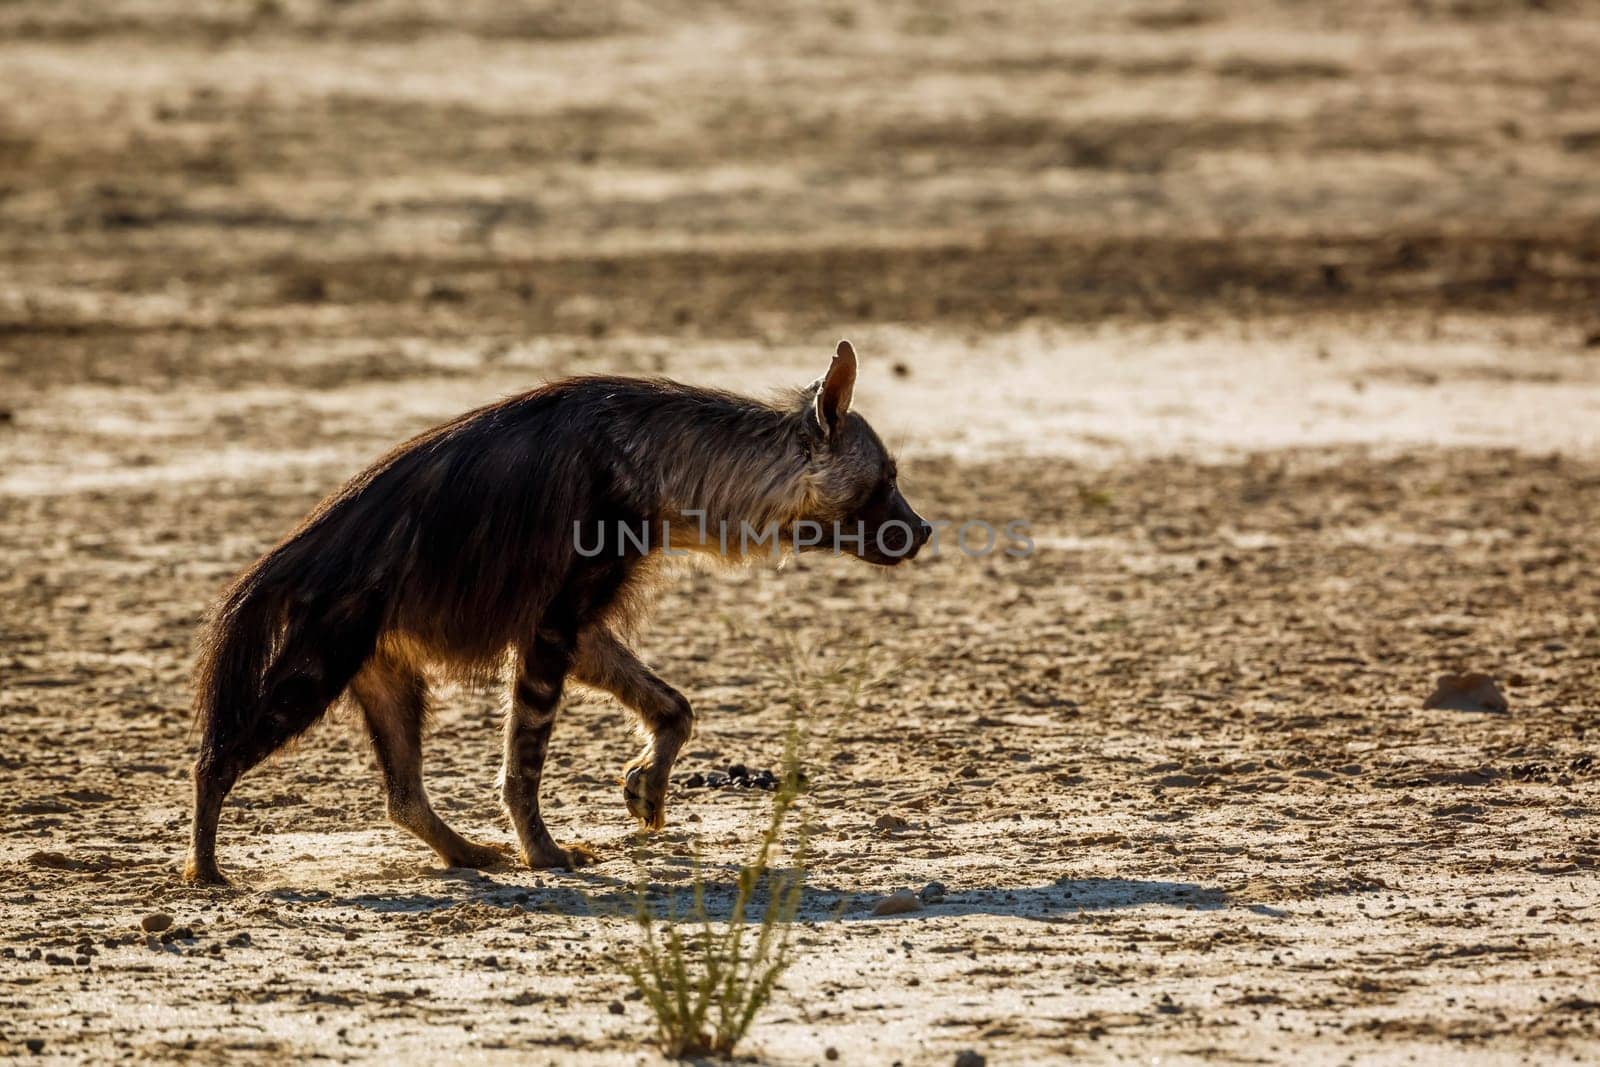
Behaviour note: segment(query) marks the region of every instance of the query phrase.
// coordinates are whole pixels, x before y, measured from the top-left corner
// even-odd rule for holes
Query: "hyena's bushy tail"
[[[196,803],[190,854],[184,870],[188,881],[223,883],[215,858],[216,827],[223,801],[239,777],[310,727],[336,701],[375,650],[384,611],[388,572],[375,565],[369,545],[351,540],[325,513],[254,564],[229,588],[201,633],[195,680],[195,714],[201,737],[194,773]]]
[[[201,732],[201,754],[215,754],[228,738],[236,734],[261,701],[266,673],[281,645],[286,622],[288,590],[273,572],[276,551],[256,564],[230,587],[202,632],[195,681],[194,715]]]
[[[314,524],[268,553],[230,587],[202,633],[196,673],[195,716],[201,731],[200,763],[240,763],[234,770],[239,773],[315,722],[371,654],[376,643],[382,599],[373,588],[360,588],[353,575],[360,573]]]

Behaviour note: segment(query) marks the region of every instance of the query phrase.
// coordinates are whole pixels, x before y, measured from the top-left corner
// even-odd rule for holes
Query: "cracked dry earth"
[[[1600,679],[1600,239],[1598,23],[1580,3],[1017,3],[651,4],[216,3],[11,0],[0,22],[0,1058],[51,1062],[654,1063],[650,1020],[617,966],[634,945],[632,887],[681,892],[699,854],[720,909],[771,808],[763,790],[687,788],[689,775],[777,767],[791,706],[805,706],[812,857],[793,967],[741,1050],[767,1063],[947,1064],[968,1048],[992,1062],[1590,1063],[1600,1057],[1600,793],[1594,732]],[[580,873],[448,870],[384,819],[375,762],[346,711],[242,782],[223,814],[220,859],[239,887],[215,892],[179,884],[188,802],[190,641],[213,595],[328,491],[396,441],[463,410],[565,373],[648,373],[757,392],[814,379],[841,334],[863,355],[857,403],[900,451],[905,492],[930,518],[1028,521],[1032,554],[971,559],[953,548],[890,573],[831,558],[674,576],[638,646],[700,712],[661,835],[636,837],[615,778],[638,744],[614,703],[584,696],[562,710],[544,784],[552,829],[602,857]],[[440,813],[472,836],[509,841],[496,801],[500,691],[441,686],[426,775]],[[1509,701],[1506,714],[1423,709],[1439,675],[1489,672]],[[872,916],[883,894],[939,881],[946,897],[908,915]]]

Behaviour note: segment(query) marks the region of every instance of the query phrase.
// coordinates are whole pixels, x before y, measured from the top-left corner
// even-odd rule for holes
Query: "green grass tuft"
[[[781,778],[770,819],[753,860],[739,868],[734,902],[725,924],[713,920],[706,907],[706,879],[697,862],[688,911],[659,916],[649,907],[646,884],[638,886],[635,917],[642,936],[636,956],[622,966],[656,1019],[659,1042],[668,1056],[729,1056],[766,1004],[791,960],[791,933],[804,891],[807,839],[803,822],[788,867],[775,870],[771,865],[801,786],[799,729],[791,727],[784,753]],[[765,888],[765,902],[757,904],[758,892]]]

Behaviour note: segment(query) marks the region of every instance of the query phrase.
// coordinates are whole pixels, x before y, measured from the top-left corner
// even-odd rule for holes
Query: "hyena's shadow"
[[[1149,906],[1214,911],[1234,904],[1225,890],[1193,883],[1119,878],[1081,878],[1030,886],[973,888],[949,887],[941,898],[933,896],[918,910],[880,916],[872,912],[884,894],[811,881],[805,885],[795,918],[799,921],[861,921],[884,922],[990,915],[1044,922],[1063,921],[1079,913]],[[585,869],[528,885],[517,874],[442,871],[429,891],[366,893],[334,902],[384,913],[427,913],[464,904],[478,904],[539,914],[575,917],[636,916],[641,900],[639,883]],[[648,883],[643,899],[652,918],[671,922],[727,921],[737,898],[738,868],[707,865],[699,872],[704,912],[695,910],[693,885],[688,882]],[[758,922],[765,909],[772,880],[788,873],[775,869],[747,906],[747,921]]]

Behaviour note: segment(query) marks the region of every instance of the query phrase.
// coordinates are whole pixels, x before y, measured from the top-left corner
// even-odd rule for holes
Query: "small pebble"
[[[947,889],[945,885],[938,881],[930,881],[918,894],[925,905],[943,901],[946,897]]]
[[[986,1057],[971,1049],[959,1052],[956,1056],[954,1062],[954,1067],[986,1067]]]
[[[608,1006],[608,1011],[614,1015],[624,1015],[625,1009],[621,1001],[613,1000]]]
[[[148,933],[159,933],[171,927],[174,921],[172,915],[157,912],[146,915],[140,921],[141,928]]]
[[[901,889],[881,899],[873,908],[872,914],[876,916],[883,916],[903,914],[922,910],[923,904],[910,889]]]
[[[1439,675],[1434,692],[1424,701],[1424,709],[1436,709],[1505,714],[1509,709],[1507,700],[1492,677],[1486,674],[1474,673]]]

